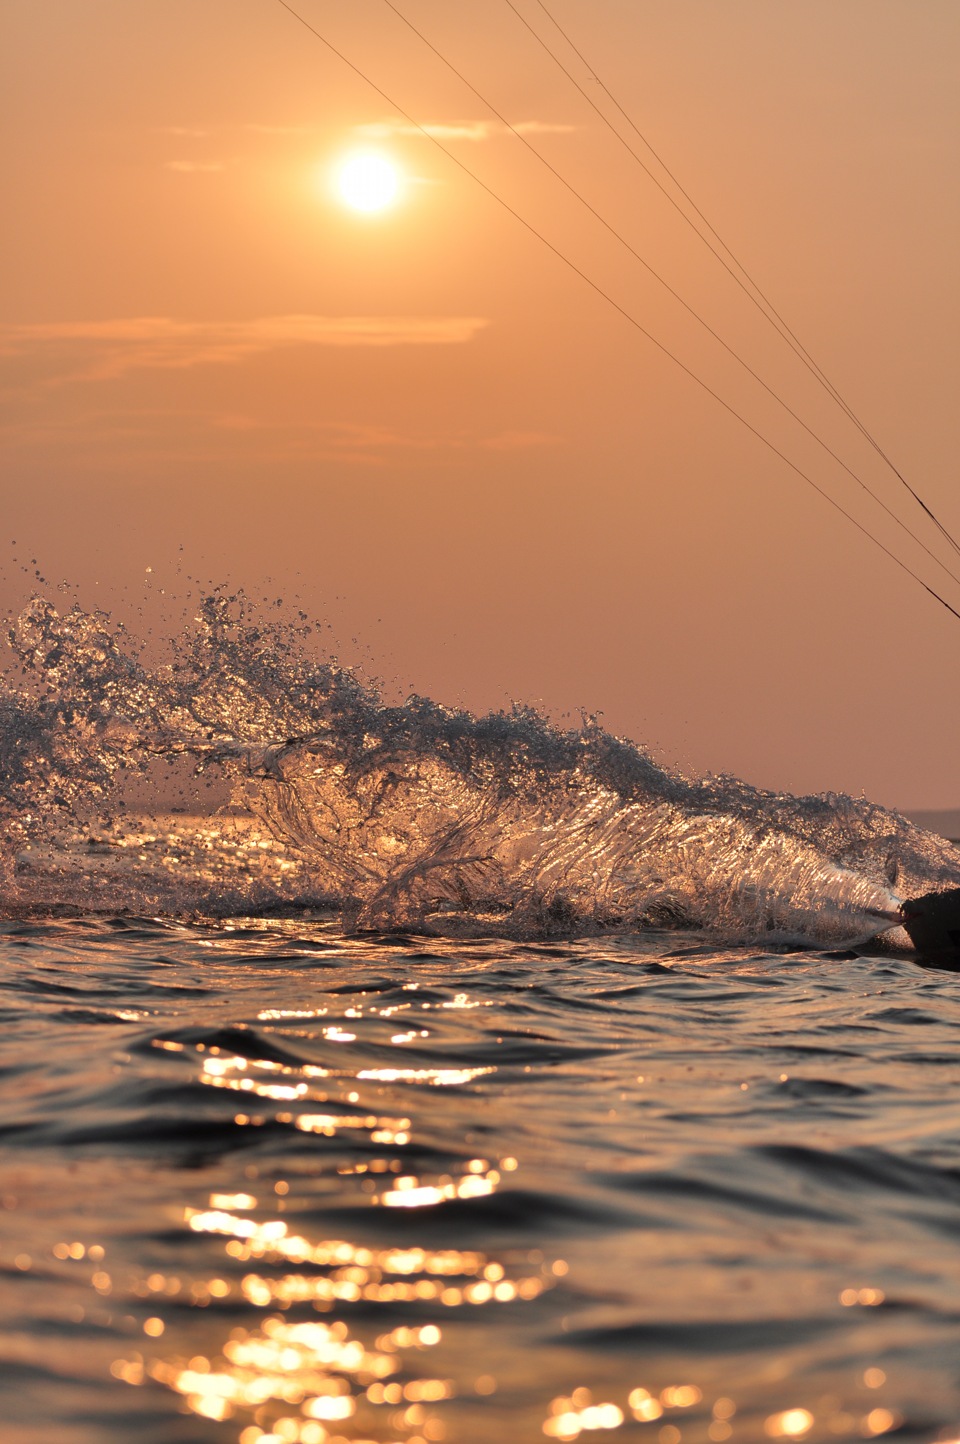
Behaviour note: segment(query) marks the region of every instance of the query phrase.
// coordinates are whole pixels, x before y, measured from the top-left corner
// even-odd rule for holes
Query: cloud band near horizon
[[[371,347],[466,344],[490,323],[485,317],[374,316],[331,316],[300,314],[254,318],[240,321],[191,321],[168,317],[130,317],[98,320],[0,324],[0,356],[10,358],[67,347],[75,365],[46,381],[111,380],[137,369],[184,369],[206,365],[231,365],[270,351],[296,346]]]
[[[536,120],[521,121],[511,126],[502,122],[485,120],[463,122],[458,124],[425,122],[421,125],[400,119],[366,123],[355,127],[355,133],[371,140],[387,140],[395,136],[429,138],[444,141],[467,141],[475,143],[509,136],[511,132],[522,135],[554,134],[563,135],[575,133],[580,127],[571,124],[544,122]]]

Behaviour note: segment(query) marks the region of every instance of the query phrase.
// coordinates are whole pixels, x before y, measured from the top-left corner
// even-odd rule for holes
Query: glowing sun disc
[[[336,177],[336,187],[341,200],[353,209],[365,212],[373,212],[381,210],[393,203],[399,191],[400,179],[397,167],[386,156],[373,152],[362,152],[349,157],[339,166]]]

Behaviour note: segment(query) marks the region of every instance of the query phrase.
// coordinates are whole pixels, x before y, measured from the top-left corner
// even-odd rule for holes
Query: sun
[[[389,157],[379,151],[361,151],[347,156],[337,168],[335,179],[336,192],[342,202],[352,209],[366,213],[379,212],[391,206],[397,199],[401,184],[401,175],[398,167]]]

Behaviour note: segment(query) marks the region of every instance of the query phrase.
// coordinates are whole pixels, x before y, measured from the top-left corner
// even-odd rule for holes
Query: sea
[[[590,720],[565,731],[526,707],[480,717],[419,697],[389,704],[369,680],[321,655],[307,616],[265,622],[238,593],[206,596],[166,656],[101,614],[36,598],[14,622],[0,712],[0,1439],[10,1444],[518,1444],[549,1440],[682,1444],[960,1438],[960,980],[947,961],[917,957],[896,922],[902,899],[960,883],[960,849],[865,798],[766,793],[730,777],[686,778]]]

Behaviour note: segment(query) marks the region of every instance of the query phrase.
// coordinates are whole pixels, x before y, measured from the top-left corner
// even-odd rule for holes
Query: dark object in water
[[[904,901],[901,907],[902,924],[918,952],[927,955],[949,955],[960,957],[960,888],[930,893],[917,898]]]

